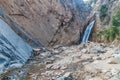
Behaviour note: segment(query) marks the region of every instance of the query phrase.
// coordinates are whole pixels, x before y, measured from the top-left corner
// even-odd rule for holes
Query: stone
[[[60,69],[67,69],[67,65],[62,65]]]
[[[54,49],[54,53],[57,54],[63,51],[55,50]]]
[[[65,77],[71,77],[72,72],[71,74],[71,72],[67,72],[62,76]]]
[[[111,70],[112,75],[115,75],[119,73],[120,71],[120,70],[118,70],[114,68],[112,69]]]
[[[59,76],[65,72],[62,70],[58,70],[53,73],[58,76]]]
[[[33,48],[33,51],[38,52],[42,50],[41,48]]]
[[[51,69],[60,69],[61,66],[56,64],[57,65],[53,65]]]
[[[46,63],[44,64],[52,64],[54,62],[49,60],[44,62]]]
[[[28,73],[29,76],[33,75],[33,73]]]
[[[66,72],[63,76],[56,79],[54,80],[73,80],[71,73],[72,72]]]
[[[102,54],[100,54],[100,56],[103,60],[104,59],[112,57],[112,52],[108,51],[106,53]]]
[[[109,64],[119,64],[119,60],[120,61],[118,57],[115,58],[115,57],[111,58],[106,62]]]
[[[107,63],[109,64],[118,64],[118,63],[114,61],[110,61],[110,62]]]
[[[54,65],[52,64],[48,64],[47,66],[46,64],[46,69],[52,69],[50,68]]]
[[[54,71],[46,71],[45,73],[41,73],[41,75],[49,76],[53,76],[54,75]]]
[[[91,59],[96,60],[102,60],[101,57],[95,56]]]
[[[101,70],[97,69],[93,67],[87,66],[85,66],[85,70],[92,73],[97,74],[97,73],[101,73]]]
[[[81,58],[79,59],[84,60],[88,60],[92,59],[91,55],[89,54],[82,54]]]
[[[51,52],[47,51],[45,52],[40,53],[40,55],[44,57],[48,57],[51,56]]]
[[[33,51],[35,56],[39,55],[41,50],[43,49],[40,48],[33,48]]]
[[[99,77],[95,77],[90,79],[88,80],[103,80],[103,79]]]
[[[86,49],[82,49],[81,52],[86,53],[88,51]]]
[[[60,77],[56,79],[54,80],[74,80],[72,78],[66,77]]]

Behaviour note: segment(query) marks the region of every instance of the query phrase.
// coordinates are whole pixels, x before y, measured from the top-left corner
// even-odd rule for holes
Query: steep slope
[[[34,39],[41,43],[42,45],[49,46],[47,45],[52,46],[58,44],[66,45],[78,42],[79,39],[84,27],[88,22],[93,15],[91,14],[91,10],[92,10],[90,6],[85,4],[82,0],[4,0],[6,1],[0,0],[0,4],[5,10],[9,15],[11,17],[12,17],[15,22],[20,25],[22,29],[28,33]]]

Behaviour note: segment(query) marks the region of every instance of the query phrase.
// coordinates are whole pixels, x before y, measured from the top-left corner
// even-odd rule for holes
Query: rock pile
[[[69,47],[57,46],[51,49],[50,47],[48,50],[39,54],[39,56],[35,56],[37,57],[31,59],[29,63],[22,68],[28,70],[26,76],[24,77],[25,79],[26,80],[30,79],[33,80],[119,80],[120,68],[120,51],[119,47],[115,47],[114,45],[107,45],[102,43],[98,44],[98,43],[89,42],[85,44],[76,45]],[[27,75],[27,79],[26,78]],[[19,69],[18,70],[19,72]]]

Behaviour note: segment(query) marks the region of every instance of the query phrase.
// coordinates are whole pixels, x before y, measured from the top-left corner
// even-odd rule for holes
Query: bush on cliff
[[[117,30],[118,29],[112,26],[110,28],[106,29],[103,30],[98,32],[98,37],[106,42],[110,42],[114,40],[116,36],[117,32],[116,34]]]
[[[112,25],[116,27],[120,27],[120,10],[115,14],[116,15],[112,17]]]
[[[103,31],[98,32],[98,36],[101,40],[101,38],[105,40],[106,41],[110,42],[114,40],[115,39],[116,39],[120,40],[120,9],[112,18],[112,22],[110,27],[106,29],[101,30]]]
[[[100,19],[102,22],[107,15],[108,9],[107,4],[102,4],[100,7],[100,14],[99,12],[100,16]]]

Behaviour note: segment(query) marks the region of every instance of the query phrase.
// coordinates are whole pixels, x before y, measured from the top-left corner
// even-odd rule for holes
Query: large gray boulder
[[[28,60],[31,55],[32,51],[32,48],[25,42],[11,29],[9,25],[0,18],[0,72],[4,71],[3,70],[3,69],[8,68],[15,68],[20,67]]]

